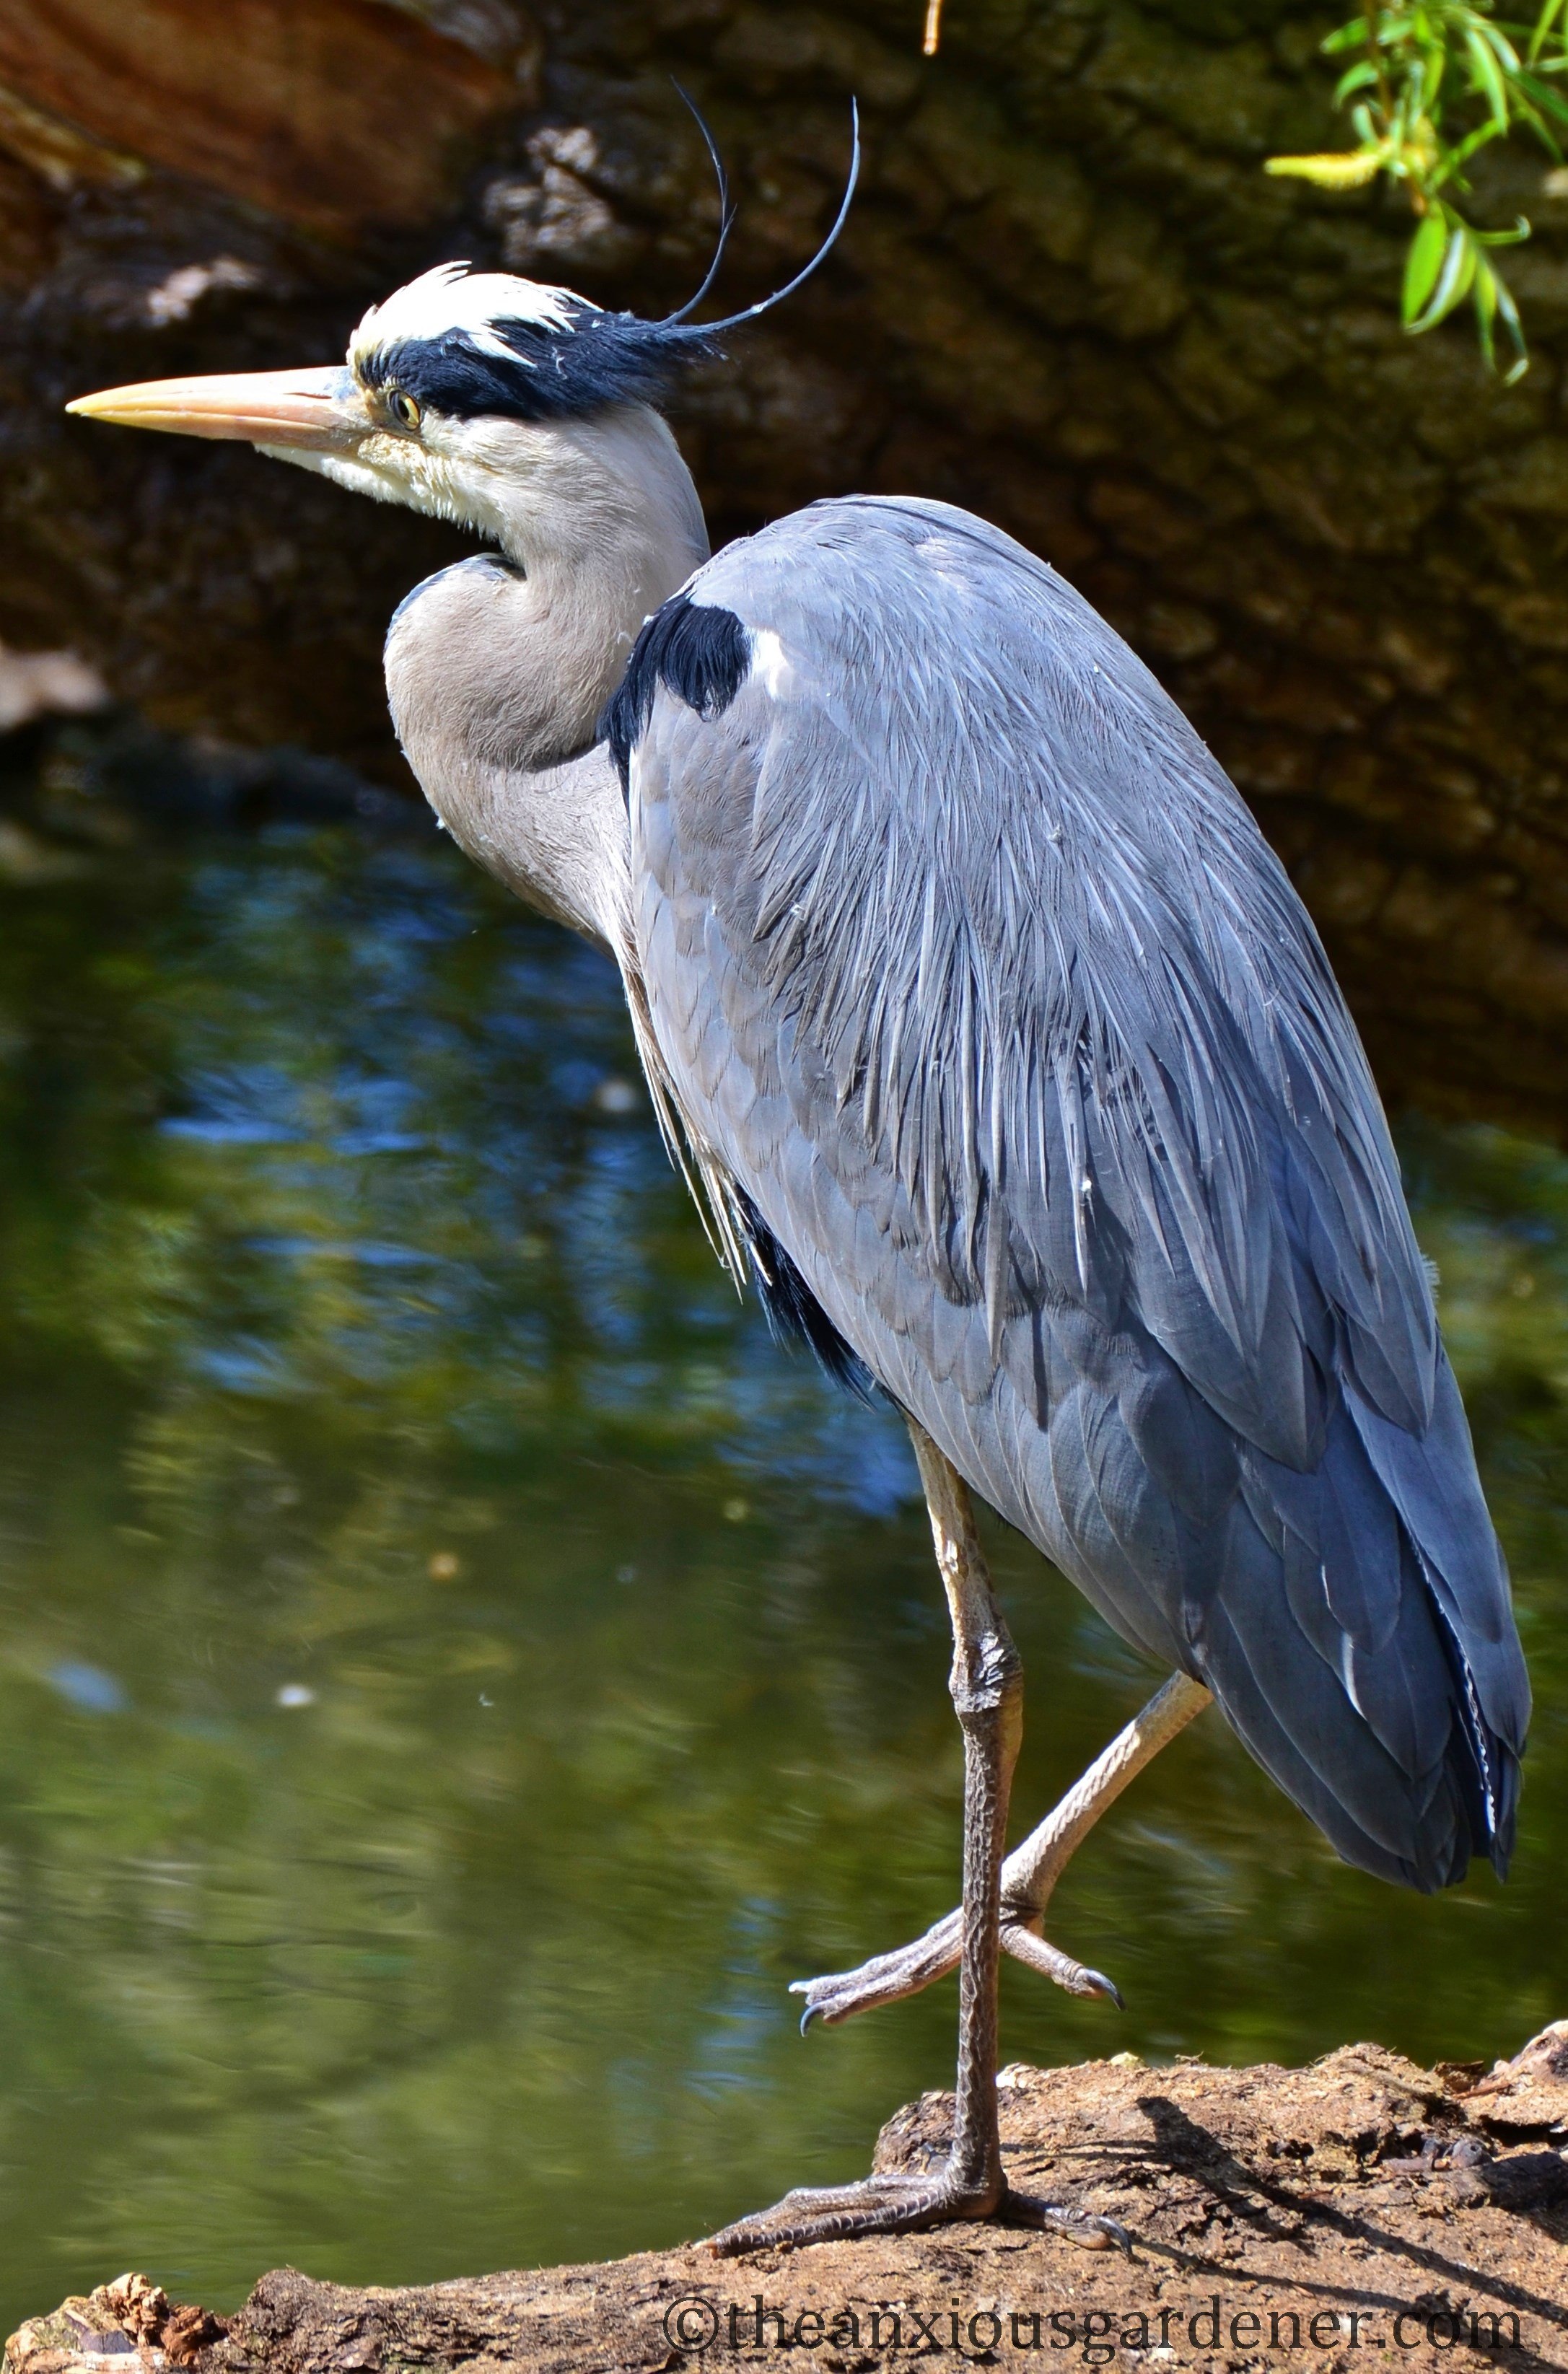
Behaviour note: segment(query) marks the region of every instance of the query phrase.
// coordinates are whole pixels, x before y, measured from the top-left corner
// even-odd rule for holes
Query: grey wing
[[[765,1275],[846,1345],[980,1491],[1063,1567],[1127,1639],[1207,1680],[1252,1751],[1350,1860],[1423,1887],[1457,1876],[1472,1846],[1505,1860],[1529,1698],[1501,1561],[1366,1061],[1304,911],[1231,785],[1137,658],[1062,581],[1000,534],[946,506],[862,499],[817,506],[716,557],[645,632],[620,701],[632,834],[634,930],[658,1063],[710,1172],[727,1181]]]

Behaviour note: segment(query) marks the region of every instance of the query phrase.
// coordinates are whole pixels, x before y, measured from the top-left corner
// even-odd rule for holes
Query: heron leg
[[[959,1949],[960,2021],[954,2127],[947,2165],[923,2176],[875,2175],[857,2185],[792,2192],[772,2210],[741,2220],[713,2238],[713,2248],[722,2255],[987,2217],[1004,2209],[1102,2247],[1116,2235],[1104,2223],[1009,2196],[1002,2167],[996,2103],[997,1998],[1002,1863],[1010,1783],[1021,1730],[1023,1670],[994,1593],[963,1482],[924,1432],[911,1422],[955,1639],[950,1687],[964,1742],[963,1890]]]
[[[1076,1995],[1106,1995],[1120,2005],[1121,1994],[1110,1980],[1063,1953],[1042,1935],[1042,1922],[1055,1883],[1083,1839],[1137,1774],[1211,1701],[1211,1693],[1200,1683],[1179,1672],[1170,1678],[1092,1764],[1032,1833],[1006,1860],[1001,1872],[1001,1948]],[[962,1939],[962,1915],[956,1910],[905,1946],[876,1957],[853,1970],[795,1982],[792,1991],[807,1998],[803,2027],[818,2018],[830,2025],[920,1991],[958,1965]]]

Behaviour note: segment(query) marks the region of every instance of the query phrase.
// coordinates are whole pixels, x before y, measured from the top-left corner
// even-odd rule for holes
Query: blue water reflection
[[[946,1908],[957,1884],[960,1756],[943,1686],[948,1648],[911,1462],[896,1420],[838,1400],[734,1298],[659,1147],[609,968],[493,893],[436,837],[287,822],[251,834],[152,830],[65,878],[0,887],[0,2319],[136,2264],[220,2305],[280,2261],[353,2280],[401,2280],[673,2240],[803,2181],[858,2168],[881,2116],[949,2071],[951,1984],[854,2028],[798,2039],[786,1980],[890,1944]],[[1005,2048],[1037,2060],[1117,2050],[1297,2058],[1365,2034],[1428,2057],[1503,2051],[1567,2007],[1562,1894],[1568,1373],[1568,1166],[1495,1133],[1409,1123],[1404,1137],[1421,1227],[1515,1575],[1540,1702],[1515,1879],[1418,1902],[1341,1867],[1208,1717],[1133,1792],[1059,1892],[1059,1935],[1125,1985],[1125,2017],[1007,1973]],[[1020,1816],[1043,1807],[1139,1700],[1150,1677],[1023,1545],[997,1535],[996,1560],[1031,1675]],[[87,755],[77,793],[107,798]]]

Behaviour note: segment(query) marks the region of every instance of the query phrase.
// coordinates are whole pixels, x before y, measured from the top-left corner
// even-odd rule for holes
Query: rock
[[[1559,2021],[1539,2033],[1511,2062],[1498,2063],[1489,2075],[1480,2078],[1463,2096],[1467,2110],[1489,2128],[1503,2133],[1552,2133],[1568,2142],[1568,2021]]]
[[[118,2360],[134,2357],[147,2374],[164,2367],[192,2367],[228,2334],[227,2321],[195,2304],[171,2306],[163,2288],[140,2273],[127,2272],[85,2298],[72,2297],[50,2316],[27,2322],[6,2342],[5,2374],[66,2374],[67,2368],[89,2374],[114,2374]]]
[[[70,651],[16,652],[0,644],[0,735],[7,734],[41,716],[88,713],[108,704],[110,693],[99,673]]]
[[[1457,2098],[1440,2074],[1364,2043],[1334,2052],[1307,2069],[1142,2066],[1133,2055],[1049,2071],[1015,2063],[998,2079],[1004,2153],[1014,2187],[1126,2228],[1132,2252],[1082,2251],[1062,2234],[996,2224],[718,2261],[702,2243],[620,2261],[396,2289],[350,2290],[285,2270],[265,2275],[226,2331],[198,2309],[166,2309],[144,2363],[183,2362],[209,2374],[355,2374],[384,2367],[547,2374],[601,2368],[649,2374],[742,2360],[842,2374],[925,2363],[1013,2364],[1055,2349],[1067,2364],[1254,2368],[1502,2363],[1568,2368],[1568,2160],[1556,2151],[1499,2145],[1485,2096]],[[68,2325],[71,2303],[23,2327],[6,2346],[6,2374],[105,2374]],[[926,2167],[947,2148],[952,2097],[931,2093],[894,2116],[878,2139],[875,2165],[888,2170]],[[1509,2068],[1552,2059],[1568,2023],[1529,2046]],[[171,2336],[185,2330],[204,2336],[177,2362]],[[91,2298],[121,2297],[135,2277]]]
[[[95,2321],[100,2326],[106,2319],[136,2344],[159,2344],[171,2313],[166,2292],[143,2274],[128,2272],[95,2292],[88,2305],[97,2312]],[[182,2316],[188,2317],[190,2311],[181,2310]]]

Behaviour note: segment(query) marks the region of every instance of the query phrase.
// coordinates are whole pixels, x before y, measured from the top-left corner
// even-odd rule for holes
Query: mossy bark
[[[646,311],[684,297],[704,264],[716,209],[699,141],[668,82],[678,73],[713,118],[743,206],[723,288],[737,303],[787,274],[825,225],[843,174],[852,90],[867,123],[867,178],[839,258],[691,395],[678,424],[719,535],[837,488],[922,489],[977,507],[1057,562],[1155,665],[1252,799],[1318,919],[1390,1095],[1561,1130],[1568,1117],[1567,457],[1561,362],[1568,338],[1568,207],[1526,153],[1495,163],[1481,203],[1501,219],[1529,211],[1538,237],[1507,259],[1536,346],[1532,372],[1511,391],[1486,380],[1463,325],[1412,342],[1394,310],[1408,217],[1377,193],[1332,197],[1262,176],[1269,151],[1332,144],[1319,12],[1261,0],[949,0],[941,56],[921,62],[918,0],[852,0],[830,12],[724,0],[576,0],[524,13],[509,0],[256,0],[219,12],[193,0],[74,0],[0,27],[0,637],[79,648],[158,719],[247,741],[293,740],[393,772],[377,666],[381,627],[395,597],[460,540],[233,450],[137,439],[61,419],[66,394],[133,377],[330,357],[363,302],[409,270],[452,253],[510,265]],[[101,53],[112,36],[115,88],[142,100],[107,107]]]

